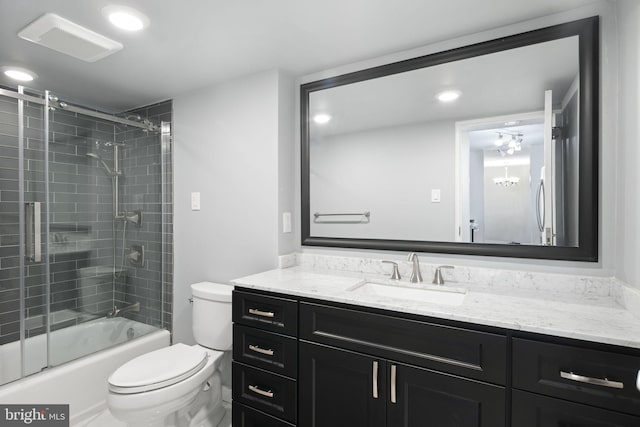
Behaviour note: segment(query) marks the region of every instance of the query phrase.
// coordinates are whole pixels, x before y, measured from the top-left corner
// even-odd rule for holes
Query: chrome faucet
[[[401,278],[398,267],[398,264],[395,262],[387,260],[383,260],[380,262],[385,263],[387,263],[392,265],[392,272],[390,276],[390,279],[395,280],[400,280]]]
[[[423,281],[420,271],[419,263],[418,261],[418,257],[416,253],[411,253],[408,257],[408,261],[413,263],[412,266],[412,271],[410,277],[410,282],[413,283],[418,283]]]
[[[106,315],[107,318],[110,318],[122,316],[123,313],[130,312],[140,312],[140,304],[138,301],[137,303],[127,306],[121,309],[119,309],[114,304],[113,310]]]
[[[445,283],[444,279],[440,270],[444,268],[448,269],[452,269],[455,267],[447,265],[442,265],[444,266],[438,266],[435,271],[434,277],[432,282],[433,284],[442,285]]]

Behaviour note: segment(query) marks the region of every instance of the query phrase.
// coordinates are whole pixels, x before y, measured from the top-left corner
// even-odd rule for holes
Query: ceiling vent
[[[37,19],[19,32],[18,36],[23,39],[74,57],[87,62],[94,62],[112,54],[122,49],[123,45],[55,14],[49,13]]]

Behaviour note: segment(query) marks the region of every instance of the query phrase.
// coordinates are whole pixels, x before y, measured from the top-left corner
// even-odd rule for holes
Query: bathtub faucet
[[[122,316],[123,313],[130,312],[140,312],[140,304],[138,301],[137,303],[130,305],[120,309],[115,306],[114,304],[113,310],[106,315],[107,318],[110,318]]]

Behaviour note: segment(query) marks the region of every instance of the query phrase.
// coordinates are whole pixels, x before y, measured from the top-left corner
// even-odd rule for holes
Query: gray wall
[[[279,208],[278,212],[279,224],[278,234],[279,238],[278,251],[279,255],[291,253],[295,250],[299,242],[296,238],[295,230],[300,227],[295,218],[294,193],[296,188],[295,160],[294,156],[295,150],[294,144],[296,140],[294,134],[295,124],[294,104],[295,100],[294,83],[291,77],[280,72],[278,83],[278,137],[279,141],[278,150],[278,186],[279,190],[278,197]],[[282,227],[282,219],[285,212],[291,213],[291,233],[284,233]]]
[[[221,84],[174,98],[175,138],[174,172],[175,176],[175,213],[174,342],[193,342],[191,330],[191,310],[187,300],[190,296],[190,284],[201,281],[227,282],[231,279],[276,267],[280,241],[280,209],[289,209],[291,195],[280,197],[292,185],[287,182],[279,183],[279,175],[284,179],[291,174],[290,158],[291,132],[287,127],[291,122],[279,116],[293,116],[291,110],[292,82],[276,71],[268,71]],[[190,192],[201,192],[201,211],[192,211],[190,207]],[[283,244],[290,245],[288,236],[283,239]],[[278,146],[282,139],[282,150]],[[279,170],[280,163],[286,164]]]
[[[325,217],[311,223],[311,235],[329,237],[372,238],[414,240],[455,241],[455,172],[454,155],[455,127],[453,122],[429,122],[425,123],[384,128],[316,138],[311,144],[310,150],[311,162],[311,212],[334,213],[371,211],[370,222],[347,223],[361,218],[336,217],[341,223],[336,223],[335,218]],[[431,189],[439,189],[441,193],[441,203],[431,203]]]
[[[640,139],[640,125],[638,119],[640,112],[640,86],[638,80],[640,72],[640,3],[635,0],[621,0],[617,2],[618,12],[618,39],[620,44],[619,61],[619,89],[618,93],[619,127],[617,150],[617,211],[616,222],[617,226],[616,239],[617,276],[628,283],[640,288],[640,264],[638,260],[640,252],[640,172],[640,150],[638,146]]]

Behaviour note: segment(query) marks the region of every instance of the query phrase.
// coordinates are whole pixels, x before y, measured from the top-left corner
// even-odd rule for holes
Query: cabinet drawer
[[[233,402],[232,411],[232,425],[235,427],[293,427],[294,425],[285,422],[264,413],[235,402]]]
[[[632,414],[640,416],[640,393],[636,384],[640,368],[640,357],[636,357],[617,353],[522,339],[513,339],[513,387],[520,389]]]
[[[243,326],[238,324],[234,324],[233,329],[233,359],[240,362],[251,365],[291,377],[296,377],[297,373],[297,363],[298,359],[297,340],[294,338],[254,328]]]
[[[513,394],[512,426],[517,427],[633,427],[640,426],[640,418],[580,404],[534,394],[514,389]]]
[[[233,322],[255,327],[279,333],[293,336],[297,335],[297,301],[289,299],[263,295],[240,291],[233,291]]]
[[[259,369],[250,367],[234,361],[232,367],[232,388],[233,400],[255,408],[295,424],[297,416],[297,390],[296,381],[288,378]]]
[[[440,371],[498,384],[505,384],[506,370],[507,338],[500,335],[377,314],[316,304],[300,303],[300,338],[370,354]]]

